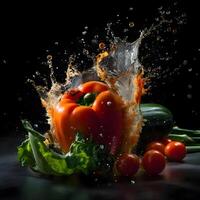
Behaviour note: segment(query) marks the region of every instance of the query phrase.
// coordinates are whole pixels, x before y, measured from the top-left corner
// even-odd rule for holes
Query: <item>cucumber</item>
[[[146,104],[141,104],[140,108],[144,119],[144,124],[136,149],[136,153],[140,153],[145,149],[146,145],[152,141],[158,140],[163,138],[167,136],[172,131],[174,124],[173,116],[169,109],[161,105],[157,104],[154,104],[148,103]]]

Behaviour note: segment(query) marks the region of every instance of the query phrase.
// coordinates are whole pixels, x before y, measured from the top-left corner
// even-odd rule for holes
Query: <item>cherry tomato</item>
[[[120,176],[125,176],[130,177],[134,176],[137,172],[139,168],[140,162],[139,158],[137,158],[139,157],[133,154],[121,154],[123,155],[119,156],[116,162],[116,166],[117,172],[118,172]]]
[[[160,152],[156,150],[151,150],[147,151],[144,155],[144,156],[142,160],[142,165],[146,172],[150,175],[156,175],[160,173],[164,170],[166,163],[165,156]]]
[[[147,146],[146,151],[151,150],[156,150],[162,153],[163,155],[164,153],[165,148],[164,144],[163,144],[159,142],[152,142],[148,145]]]
[[[180,142],[174,141],[170,142],[165,148],[165,154],[169,160],[173,161],[177,161],[177,162],[182,160],[185,157],[186,153],[186,148],[184,144]]]
[[[172,142],[172,140],[168,138],[162,138],[164,139],[160,140],[161,143],[165,145],[165,146],[171,142]]]

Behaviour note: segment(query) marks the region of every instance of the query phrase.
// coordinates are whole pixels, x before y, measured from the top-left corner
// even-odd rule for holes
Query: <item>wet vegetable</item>
[[[160,173],[164,170],[166,163],[165,156],[163,154],[156,150],[151,150],[147,151],[144,155],[144,156],[142,160],[142,165],[147,174],[152,175],[156,175]]]
[[[122,141],[123,123],[123,108],[122,110],[123,103],[120,97],[115,93],[110,90],[107,85],[101,82],[95,81],[90,81],[81,85],[77,88],[69,90],[65,93],[56,107],[54,108],[52,118],[56,138],[63,152],[68,152],[71,145],[75,138],[77,132],[81,133],[85,138],[90,138],[97,144],[103,144],[108,150],[111,154],[115,154],[119,149]]]
[[[173,116],[170,110],[163,106],[158,104],[141,104],[141,106],[140,106],[143,117],[145,121],[145,124],[143,128],[141,138],[144,134],[145,139],[146,138],[149,136],[151,139],[152,140],[163,138],[163,137],[168,135],[171,132],[174,125]]]
[[[178,162],[182,161],[182,160],[186,155],[186,148],[184,144],[180,142],[174,141],[170,142],[170,143],[166,145],[165,150],[165,155],[167,156],[168,160],[172,161],[176,161]]]
[[[131,177],[135,175],[139,167],[139,160],[137,156],[132,154],[123,154],[115,161],[116,157],[110,154],[116,153],[119,146],[120,148],[123,116],[121,107],[122,103],[120,97],[108,90],[106,85],[100,82],[89,82],[64,94],[54,112],[54,122],[57,128],[56,139],[70,139],[68,152],[61,151],[52,144],[46,144],[46,138],[41,134],[33,129],[28,121],[23,121],[24,128],[28,131],[28,138],[18,148],[18,158],[22,166],[28,166],[37,171],[43,174],[60,176],[80,173],[89,174],[97,173],[102,175],[112,171],[114,161],[115,166],[119,175]],[[163,145],[166,146],[164,150],[167,158],[172,161],[181,161],[187,152],[196,152],[200,151],[200,130],[194,130],[182,129],[178,127],[173,127],[173,118],[171,112],[164,107],[156,104],[142,104],[141,109],[146,122],[139,141],[139,146],[145,149],[145,144],[149,144],[142,160],[142,165],[146,172],[151,175],[155,175],[161,173],[166,164],[165,157],[161,152],[163,152]],[[104,130],[103,135],[99,138],[99,130],[103,124]],[[73,126],[73,131],[67,132],[69,125]],[[61,141],[60,145],[66,145],[66,141]],[[84,122],[87,118],[88,122]]]
[[[116,165],[117,172],[119,176],[129,177],[133,177],[137,172],[139,168],[140,164],[139,157],[137,155],[133,154],[124,154],[120,155],[117,159],[116,162],[115,166]]]
[[[165,147],[168,143],[172,142],[172,140],[168,138],[164,138],[159,141],[159,142],[163,144]]]
[[[112,158],[105,150],[102,146],[94,144],[92,141],[84,139],[80,134],[76,134],[75,139],[70,148],[70,151],[66,154],[62,154],[57,152],[52,148],[48,147],[44,142],[45,138],[41,134],[34,130],[32,128],[29,122],[23,120],[23,124],[28,133],[28,139],[23,142],[18,148],[18,159],[21,163],[22,166],[28,166],[37,171],[43,174],[60,176],[63,175],[68,175],[75,174],[79,173],[90,174],[95,170],[100,169],[104,169],[104,173],[108,173],[106,171],[111,169],[105,169],[105,167],[112,162]]]
[[[151,150],[156,150],[162,153],[163,154],[164,154],[165,146],[165,145],[160,142],[156,141],[155,142],[151,142],[151,143],[147,145],[146,151]]]

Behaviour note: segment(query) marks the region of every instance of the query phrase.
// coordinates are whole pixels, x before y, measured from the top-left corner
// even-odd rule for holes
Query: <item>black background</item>
[[[134,9],[132,18],[138,31],[151,24],[157,12],[158,7],[171,5],[176,1],[147,1],[143,0],[123,1],[118,2],[112,1],[72,1],[39,3],[35,1],[30,1],[21,3],[7,2],[6,5],[1,3],[0,20],[0,76],[1,96],[0,117],[1,129],[0,136],[5,136],[9,134],[14,134],[16,129],[21,130],[19,123],[20,118],[26,118],[35,122],[45,116],[41,111],[40,102],[33,88],[26,83],[27,78],[30,78],[35,71],[45,71],[40,62],[46,62],[47,50],[56,55],[58,60],[64,58],[63,49],[70,51],[69,47],[71,41],[76,41],[78,37],[81,37],[81,33],[86,25],[89,27],[89,31],[94,32],[103,29],[106,23],[115,19],[117,14],[121,16],[126,16],[130,7]],[[197,1],[183,1],[177,1],[181,11],[187,13],[187,24],[183,26],[178,36],[179,43],[178,50],[179,53],[174,62],[175,67],[185,60],[188,60],[187,66],[179,71],[179,74],[169,77],[169,82],[163,85],[157,80],[157,86],[152,88],[152,94],[146,100],[163,104],[171,109],[178,125],[187,128],[200,128],[199,83],[199,54],[198,50],[199,46],[199,9]],[[186,96],[191,93],[192,99]],[[64,66],[64,62],[57,62]],[[57,52],[61,52],[59,56]],[[188,71],[191,67],[193,69]]]

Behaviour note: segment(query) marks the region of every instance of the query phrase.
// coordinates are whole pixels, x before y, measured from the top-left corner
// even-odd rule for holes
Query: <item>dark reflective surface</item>
[[[120,182],[116,183],[106,182],[92,182],[84,177],[81,181],[78,177],[72,177],[69,179],[64,180],[56,178],[41,177],[38,175],[25,168],[20,167],[16,157],[16,145],[20,143],[12,138],[1,138],[0,155],[1,156],[0,163],[0,199],[43,199],[51,200],[52,199],[71,199],[75,200],[79,199],[83,200],[96,199],[153,199],[153,200],[160,199],[197,199],[200,194],[200,153],[188,154],[183,163],[168,163],[164,173],[156,177],[150,177],[144,174],[139,175],[134,181]],[[5,151],[5,146],[7,147],[7,151]]]

